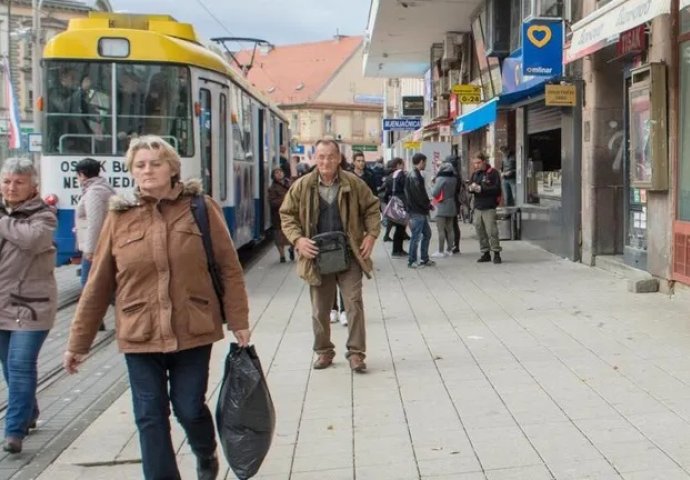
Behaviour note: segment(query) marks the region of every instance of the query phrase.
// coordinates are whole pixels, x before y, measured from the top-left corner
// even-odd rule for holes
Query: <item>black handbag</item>
[[[318,254],[315,261],[320,274],[324,275],[343,272],[350,268],[350,254],[348,246],[348,239],[344,232],[336,231],[318,234],[312,238],[319,250]]]

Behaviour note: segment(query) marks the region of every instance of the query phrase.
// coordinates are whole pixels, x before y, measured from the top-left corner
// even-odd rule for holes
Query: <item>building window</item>
[[[300,131],[300,127],[299,114],[297,113],[292,113],[290,126],[293,133],[299,135]]]
[[[353,137],[364,137],[365,129],[365,120],[363,112],[355,111],[357,112],[353,112],[352,127],[352,133]]]
[[[332,114],[328,113],[324,115],[324,133],[327,134],[332,134],[333,132],[333,121]]]

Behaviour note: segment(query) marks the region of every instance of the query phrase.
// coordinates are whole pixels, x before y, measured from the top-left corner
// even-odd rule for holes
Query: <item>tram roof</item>
[[[70,19],[68,28],[48,41],[44,49],[44,59],[171,63],[191,65],[219,73],[230,78],[272,109],[282,113],[274,104],[250,85],[248,81],[235,72],[223,58],[200,43],[193,26],[187,23],[178,22],[171,15],[143,14],[126,14],[106,12],[90,12],[88,17]],[[127,39],[129,43],[129,55],[123,57],[103,56],[99,50],[99,43],[102,38],[115,39]]]

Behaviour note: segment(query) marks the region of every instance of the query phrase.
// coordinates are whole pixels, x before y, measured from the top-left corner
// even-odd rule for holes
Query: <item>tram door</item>
[[[228,107],[229,91],[228,87],[218,83],[202,79],[198,98],[201,109],[200,116],[200,176],[202,180],[204,191],[222,204],[226,202],[228,195]]]
[[[254,147],[255,169],[256,173],[255,194],[255,202],[256,218],[254,235],[257,240],[263,237],[264,231],[265,219],[270,216],[270,212],[266,211],[267,191],[270,174],[268,168],[266,150],[266,111],[256,102],[252,101],[253,123],[253,128],[256,133]]]

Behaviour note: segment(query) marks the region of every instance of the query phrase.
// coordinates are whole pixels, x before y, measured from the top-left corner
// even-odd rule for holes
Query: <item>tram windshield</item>
[[[159,135],[174,146],[182,157],[193,156],[193,146],[190,72],[187,67],[172,65],[121,63],[45,61],[45,76],[47,83],[44,154],[94,155],[124,155],[132,138],[147,134]]]

